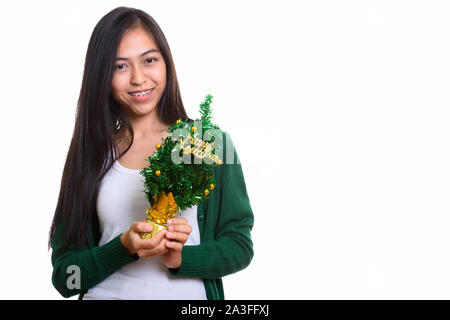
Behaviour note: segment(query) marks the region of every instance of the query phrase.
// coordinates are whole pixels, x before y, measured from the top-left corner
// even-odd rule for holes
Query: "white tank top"
[[[149,258],[141,258],[120,268],[100,283],[93,287],[82,297],[86,300],[95,299],[153,299],[157,300],[184,299],[207,299],[203,280],[197,278],[177,277],[171,276],[167,268],[163,263],[160,255]],[[97,212],[100,224],[101,239],[99,245],[100,246],[108,242],[127,230],[133,221],[142,221],[146,216],[146,210],[150,205],[144,194],[144,177],[140,174],[140,170],[130,169],[123,166],[116,160],[113,166],[107,173],[102,181],[97,200]],[[178,212],[177,216],[186,218],[192,227],[192,231],[185,245],[200,245],[200,237],[197,219],[197,206]]]

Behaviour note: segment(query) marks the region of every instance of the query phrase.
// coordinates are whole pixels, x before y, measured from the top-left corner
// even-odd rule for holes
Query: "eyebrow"
[[[143,56],[149,53],[156,52],[160,52],[156,49],[151,49],[149,50],[148,50],[142,53],[140,56]],[[117,57],[116,61],[125,60],[130,60],[127,58],[121,57]]]

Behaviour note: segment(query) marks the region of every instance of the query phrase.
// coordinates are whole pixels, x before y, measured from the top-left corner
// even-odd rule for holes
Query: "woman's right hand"
[[[167,253],[168,249],[166,246],[166,242],[167,240],[164,236],[167,231],[165,230],[159,231],[153,238],[149,239],[144,239],[140,238],[140,232],[151,232],[153,228],[151,224],[144,222],[140,222],[136,221],[131,224],[130,229],[125,232],[121,235],[120,239],[123,245],[129,253],[131,255],[136,254],[140,257],[144,257],[148,258],[157,255],[162,255]]]

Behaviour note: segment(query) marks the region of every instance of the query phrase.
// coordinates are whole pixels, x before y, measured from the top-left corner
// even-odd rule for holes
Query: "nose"
[[[140,85],[145,82],[145,77],[143,72],[139,66],[136,66],[133,70],[131,78],[131,83],[135,85]]]

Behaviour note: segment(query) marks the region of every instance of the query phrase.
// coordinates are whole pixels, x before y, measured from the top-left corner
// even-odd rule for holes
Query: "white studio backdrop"
[[[48,232],[56,204],[61,176],[72,133],[86,50],[92,30],[100,18],[115,7],[125,5],[145,10],[159,23],[171,47],[184,103],[190,117],[199,118],[198,105],[210,89],[214,97],[214,119],[233,139],[240,157],[255,218],[253,234],[255,257],[247,269],[224,278],[226,299],[450,299],[449,244],[450,138],[450,61],[450,3],[446,1],[110,1],[18,1],[5,3],[0,13],[2,75],[0,79],[2,113],[1,200],[0,234],[2,262],[0,266],[1,299],[63,299],[51,284],[52,268],[47,243]]]

